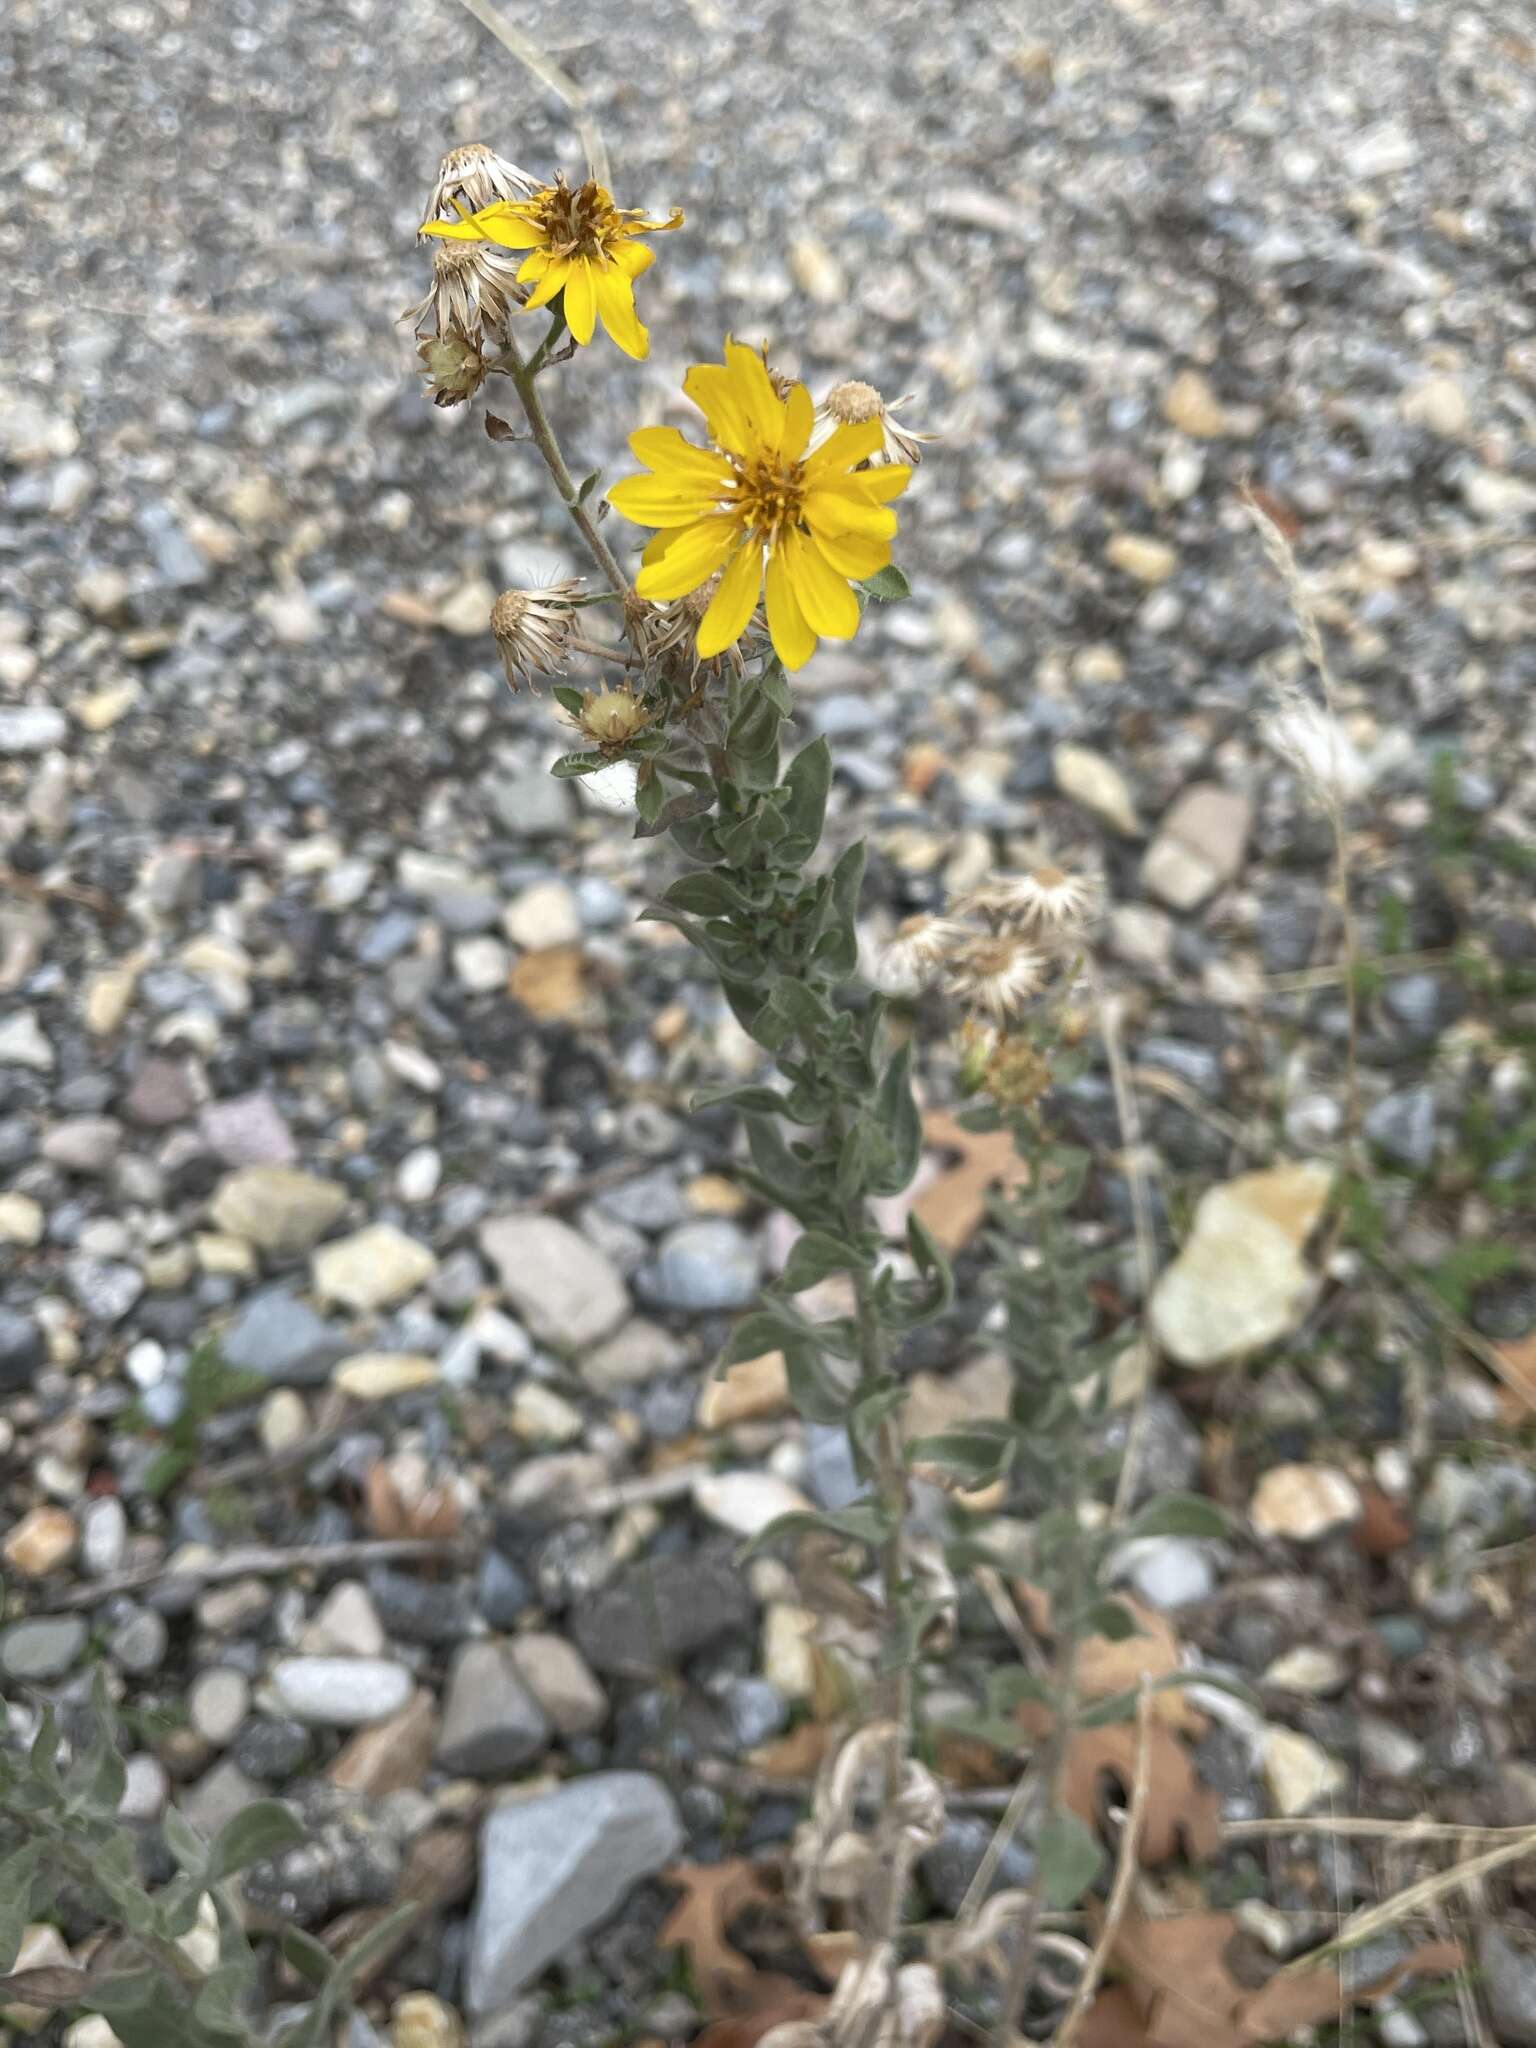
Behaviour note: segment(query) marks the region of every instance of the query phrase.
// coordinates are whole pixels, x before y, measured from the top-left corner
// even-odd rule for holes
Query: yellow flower
[[[852,584],[888,565],[897,520],[887,501],[899,495],[912,473],[907,465],[857,469],[883,442],[880,420],[841,426],[815,452],[808,452],[815,410],[804,384],[793,384],[781,399],[759,353],[727,339],[723,364],[695,365],[682,386],[705,417],[713,447],[700,448],[670,426],[645,428],[630,436],[630,448],[652,473],[623,480],[608,492],[609,501],[634,523],[661,529],[646,547],[635,587],[640,596],[660,603],[685,596],[721,569],[719,584],[700,622],[696,651],[707,660],[734,643],[745,631],[765,587],[769,636],[784,667],[796,671],[811,657],[821,636],[846,640],[857,630],[861,611]]]
[[[562,178],[521,200],[499,199],[457,220],[429,220],[420,229],[421,234],[471,242],[489,242],[503,248],[528,252],[516,275],[518,283],[534,286],[525,304],[531,311],[562,295],[564,321],[577,343],[590,344],[598,318],[612,340],[629,356],[642,360],[649,352],[649,335],[636,314],[632,282],[653,262],[654,252],[633,238],[681,226],[683,214],[675,208],[667,220],[651,220],[638,211],[617,208],[606,188],[590,180],[573,190]]]

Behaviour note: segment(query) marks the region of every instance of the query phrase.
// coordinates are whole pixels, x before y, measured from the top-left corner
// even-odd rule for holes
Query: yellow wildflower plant
[[[666,220],[651,219],[639,211],[617,208],[608,189],[591,179],[573,189],[561,178],[520,200],[499,199],[457,219],[434,219],[423,224],[420,233],[450,240],[488,242],[505,249],[528,252],[516,274],[519,284],[532,286],[525,308],[532,311],[562,296],[562,312],[572,338],[583,346],[591,342],[598,319],[618,348],[638,361],[649,354],[649,334],[636,312],[633,283],[652,263],[655,252],[634,238],[681,227],[684,215],[676,208]]]
[[[719,584],[699,623],[696,645],[701,660],[717,655],[742,637],[765,590],[769,636],[785,669],[798,670],[823,638],[849,639],[857,629],[861,609],[852,585],[888,566],[898,519],[888,503],[905,488],[912,470],[905,465],[860,468],[883,444],[881,420],[842,425],[811,451],[815,409],[805,385],[794,382],[781,398],[760,354],[728,338],[722,364],[694,365],[682,387],[704,416],[713,446],[697,446],[672,427],[648,427],[630,435],[630,448],[651,473],[622,480],[606,494],[612,506],[638,525],[660,529],[645,548],[635,586],[639,596],[659,603],[687,596],[720,570]]]

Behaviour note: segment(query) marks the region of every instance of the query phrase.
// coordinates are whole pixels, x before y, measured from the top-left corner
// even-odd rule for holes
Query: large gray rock
[[[258,1294],[244,1304],[225,1331],[221,1348],[226,1362],[235,1368],[258,1373],[272,1381],[314,1385],[324,1383],[330,1370],[347,1349],[344,1338],[312,1309],[287,1291],[278,1289]]]
[[[43,1363],[48,1353],[42,1330],[33,1318],[14,1309],[0,1305],[0,1393],[13,1392],[28,1386],[33,1374]]]
[[[1491,1925],[1482,1929],[1477,1943],[1481,1985],[1501,2048],[1536,2048],[1536,1951],[1528,1942],[1518,1942]]]
[[[521,1214],[488,1219],[479,1232],[480,1247],[497,1271],[505,1296],[535,1339],[564,1350],[584,1349],[606,1337],[630,1312],[629,1298],[621,1276],[603,1253],[560,1220],[548,1216]]]
[[[510,1644],[480,1641],[467,1644],[457,1655],[449,1678],[436,1760],[449,1772],[479,1777],[499,1777],[536,1757],[547,1745],[551,1734],[549,1721],[520,1678],[518,1664]]]
[[[581,1653],[596,1671],[611,1674],[642,1674],[668,1669],[725,1636],[750,1631],[756,1618],[752,1596],[730,1547],[713,1545],[686,1555],[640,1560],[575,1610],[571,1633]]]
[[[745,1309],[756,1297],[760,1279],[758,1252],[750,1239],[728,1219],[707,1218],[683,1223],[668,1232],[655,1259],[642,1268],[636,1283],[646,1303],[659,1308],[697,1314]]]
[[[465,2003],[470,2016],[483,2017],[503,2007],[563,1949],[610,1916],[637,1882],[657,1872],[677,1853],[685,1836],[671,1795],[658,1779],[635,1771],[594,1775],[545,1795],[500,1806],[488,1817],[481,1835],[479,1887],[466,1970]]]

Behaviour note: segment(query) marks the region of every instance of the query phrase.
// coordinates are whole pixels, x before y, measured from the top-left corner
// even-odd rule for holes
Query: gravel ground
[[[635,917],[668,856],[543,770],[562,745],[549,699],[508,698],[483,621],[496,589],[575,562],[520,451],[422,400],[400,311],[422,288],[417,213],[442,149],[481,138],[538,172],[581,164],[568,113],[458,7],[11,0],[0,29],[6,194],[0,225],[0,1383],[8,1693],[79,1695],[92,1654],[181,1724],[135,1760],[138,1819],[174,1795],[205,1825],[269,1786],[299,1802],[316,1842],[264,1876],[270,1905],[312,1927],[391,1896],[434,1820],[476,1832],[481,1872],[392,1973],[470,2013],[483,2043],[601,2043],[623,2019],[680,2040],[695,2021],[656,1945],[663,1864],[783,1842],[796,1805],[718,1782],[801,1713],[809,1681],[795,1587],[774,1567],[735,1571],[733,1537],[788,1499],[847,1489],[835,1446],[785,1420],[772,1380],[700,1405],[717,1340],[788,1242],[731,1184],[732,1130],[689,1099],[753,1059],[691,960]],[[1159,1266],[1203,1231],[1228,1288],[1183,1254],[1151,1304],[1167,1367],[1148,1408],[1147,1478],[1221,1494],[1242,1532],[1222,1547],[1167,1538],[1123,1567],[1191,1649],[1256,1686],[1264,1712],[1213,1726],[1197,1753],[1230,1818],[1336,1807],[1484,1823],[1536,1819],[1536,1667],[1521,1604],[1536,1495],[1521,1388],[1536,1387],[1536,926],[1530,905],[1536,811],[1536,297],[1536,19],[1528,8],[1165,4],[602,5],[516,12],[589,97],[622,203],[687,210],[640,289],[654,354],[638,367],[596,347],[560,372],[551,403],[576,467],[625,471],[630,426],[685,416],[680,374],[734,330],[813,383],[867,376],[942,436],[904,503],[900,555],[917,593],[801,677],[805,725],[837,746],[836,835],[872,835],[869,938],[999,866],[1047,852],[1104,880],[1103,970],[1136,1075],[1143,1143],[1128,1144],[1101,1064],[1060,1108],[1101,1150],[1085,1225],[1122,1249],[1108,1318],[1138,1312],[1129,1175],[1148,1173]],[[1327,828],[1294,755],[1338,763],[1364,953],[1360,1058],[1369,1195],[1315,1277],[1302,1243],[1347,1129],[1346,1027]],[[1366,1852],[1309,1840],[1223,1855],[1208,1895],[1270,1900],[1294,1943],[1396,1880]],[[1265,735],[1280,688],[1310,686],[1286,599],[1241,504],[1244,483],[1293,542],[1336,675],[1341,725]],[[1482,1935],[1480,1996],[1499,2042],[1536,2041],[1536,1966],[1514,1881]],[[928,1405],[989,1399],[979,1268],[962,1260],[961,1307],[905,1358]],[[581,1837],[588,1907],[627,1855],[604,1925],[528,1890],[548,1840]],[[462,1793],[544,1772],[578,1803],[481,1827]],[[1278,1185],[1195,1214],[1203,1190],[1273,1167],[1292,1227],[1277,1248],[1252,1219]],[[1396,2048],[1466,2038],[1450,2000],[1370,2020]],[[1260,1373],[1221,1372],[1260,1296],[1274,1347]],[[931,1099],[949,1101],[954,1064],[941,1016],[921,1017]],[[924,1876],[939,1909],[964,1890],[964,1828]],[[1006,1647],[963,1609],[962,1690]],[[426,1538],[460,1546],[434,1562],[349,1547]],[[255,1549],[340,1546],[301,1571]]]

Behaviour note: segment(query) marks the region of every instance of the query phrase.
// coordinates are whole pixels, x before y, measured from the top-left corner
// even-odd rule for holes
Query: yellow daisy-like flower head
[[[796,671],[811,657],[821,637],[850,639],[861,615],[853,584],[888,565],[898,520],[889,505],[911,478],[908,465],[858,468],[882,443],[881,421],[842,425],[811,452],[814,405],[803,383],[780,396],[759,353],[727,339],[723,364],[695,365],[682,387],[705,416],[712,447],[691,444],[676,428],[651,426],[630,436],[630,447],[652,474],[624,479],[607,493],[614,507],[637,524],[660,529],[646,548],[635,588],[640,596],[658,602],[682,598],[721,571],[714,594],[700,621],[696,644],[700,659],[709,659],[740,639],[765,591],[768,632],[783,666]]]
[[[635,238],[681,226],[684,217],[677,208],[664,221],[616,207],[608,190],[591,179],[572,189],[562,178],[519,200],[498,199],[457,220],[430,220],[419,232],[452,240],[488,242],[505,249],[527,252],[516,276],[519,284],[532,287],[525,303],[530,311],[561,297],[566,326],[578,344],[591,343],[598,319],[617,346],[632,358],[643,359],[649,352],[649,337],[636,312],[632,283],[652,263],[655,253]]]

